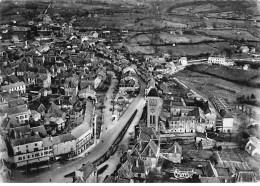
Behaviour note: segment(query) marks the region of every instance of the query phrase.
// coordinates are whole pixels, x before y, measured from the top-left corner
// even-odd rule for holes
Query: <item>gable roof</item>
[[[34,136],[29,136],[31,137],[17,139],[11,140],[12,145],[14,146],[18,146],[31,143],[38,142],[42,140],[42,138],[36,135]]]
[[[189,112],[187,115],[188,116],[195,116],[196,118],[200,118],[205,119],[205,116],[203,110],[199,107],[195,108],[194,110],[190,111]]]
[[[6,108],[2,109],[3,112],[8,114],[9,115],[13,115],[25,112],[29,111],[28,110],[27,105],[25,104],[21,105],[19,105],[14,107],[8,108]]]
[[[150,97],[159,97],[158,93],[156,88],[151,88],[150,91],[149,91],[147,96]]]
[[[69,133],[64,134],[60,135],[59,136],[60,140],[63,144],[64,143],[68,141],[72,141],[76,139],[74,136]]]
[[[33,132],[34,131],[36,134],[38,132],[39,133],[43,136],[41,137],[46,137],[47,135],[47,133],[45,127],[41,125],[42,126],[33,127],[31,128]]]
[[[165,151],[163,152],[166,153],[177,153],[181,154],[182,152],[182,147],[178,144],[179,143],[175,141],[175,142],[172,147],[171,147]]]
[[[92,164],[94,163],[88,162],[86,164],[79,169],[79,171],[83,172],[83,179],[86,180],[92,173],[95,169],[95,166]]]

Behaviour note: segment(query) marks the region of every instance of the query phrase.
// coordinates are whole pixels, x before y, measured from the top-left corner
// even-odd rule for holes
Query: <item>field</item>
[[[234,67],[229,67],[229,68],[221,66],[215,65],[210,66],[206,65],[194,65],[189,67],[190,70],[208,74],[221,78],[231,81],[239,83],[250,84],[250,81],[255,79],[259,77],[259,71],[257,70],[246,71],[241,69],[238,69]]]
[[[260,91],[259,89],[250,87],[232,82],[220,79],[216,77],[192,71],[186,69],[174,75],[179,79],[185,83],[192,88],[201,92],[208,97],[214,92],[214,94],[219,96],[222,97],[227,98],[231,101],[236,101],[236,97],[244,95],[251,95],[252,93],[257,96],[256,97],[257,100],[260,101]],[[236,93],[223,89],[213,85],[217,85],[220,84],[226,87],[230,87],[234,89],[239,91]]]
[[[208,55],[213,52],[219,52],[220,50],[216,48],[210,46],[206,44],[195,44],[191,45],[177,45],[173,47],[174,46],[159,46],[157,47],[160,52],[163,53],[168,53],[169,51],[170,50],[173,56],[187,56],[187,57],[191,56]]]
[[[132,54],[154,54],[155,52],[154,48],[150,46],[146,46],[132,45],[125,44],[125,48],[126,47],[128,52]]]
[[[254,41],[258,41],[259,43],[260,39],[259,38],[254,36],[250,33],[246,31],[237,30],[231,29],[233,30],[205,30],[204,33],[209,36],[215,36],[223,38],[231,39],[236,40],[241,40]]]

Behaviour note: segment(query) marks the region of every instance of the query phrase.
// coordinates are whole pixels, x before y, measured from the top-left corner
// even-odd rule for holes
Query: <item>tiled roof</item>
[[[165,153],[180,153],[181,155],[182,151],[182,147],[177,143],[179,142],[175,142],[172,147],[171,147],[164,152]]]
[[[31,131],[30,129],[30,125],[24,125],[26,126],[17,127],[13,129],[16,133],[21,134],[22,134],[22,135],[27,133]]]
[[[25,138],[16,139],[11,141],[12,145],[14,146],[18,146],[31,143],[37,142],[42,140],[42,138],[36,135],[37,136],[33,136]]]
[[[25,105],[20,105],[15,107],[7,108],[3,109],[2,112],[7,113],[9,115],[13,115],[25,112],[29,111],[28,110],[27,105],[23,104]]]
[[[196,118],[200,118],[205,119],[205,116],[201,108],[197,107],[198,108],[193,109],[195,110],[189,111],[190,112],[186,115],[189,116],[195,116]]]
[[[20,98],[12,100],[11,99],[8,103],[9,107],[14,107],[20,105],[24,105],[25,103],[24,99]]]
[[[47,133],[44,126],[40,126],[36,127],[30,128],[35,132],[41,133],[42,137],[46,137],[47,135]]]
[[[13,88],[20,87],[21,86],[25,86],[24,82],[16,82],[18,83],[8,84],[10,85],[5,85],[1,87],[2,90],[6,90],[7,91]]]
[[[60,140],[63,144],[64,143],[68,141],[72,141],[76,139],[74,136],[69,133],[65,134],[59,135]]]
[[[83,173],[83,179],[85,179],[86,180],[92,173],[95,169],[94,165],[90,162],[87,162],[84,166],[79,169],[79,171],[82,171]]]

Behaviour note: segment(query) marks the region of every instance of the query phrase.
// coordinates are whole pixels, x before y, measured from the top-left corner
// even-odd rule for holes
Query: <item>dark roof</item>
[[[86,164],[79,169],[79,171],[82,171],[83,173],[83,179],[87,179],[92,173],[95,169],[94,165],[92,164],[94,163],[88,162]]]
[[[41,137],[46,137],[47,135],[47,133],[44,126],[40,126],[31,128],[34,132],[37,132],[41,134],[43,136]]]
[[[220,112],[220,114],[222,117],[223,118],[233,118],[232,114],[228,111],[226,109],[222,109]]]
[[[16,146],[32,143],[37,142],[42,140],[42,138],[36,135],[37,136],[33,136],[25,138],[16,139],[11,141],[11,143],[14,145],[12,146]]]
[[[157,92],[156,88],[151,88],[147,96],[152,97],[159,97],[158,93]]]
[[[71,141],[76,139],[74,136],[69,133],[65,134],[59,135],[60,140],[63,144],[64,143],[68,141]]]

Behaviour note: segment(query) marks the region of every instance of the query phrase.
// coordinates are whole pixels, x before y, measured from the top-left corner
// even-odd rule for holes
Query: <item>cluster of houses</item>
[[[209,183],[232,182],[256,182],[256,175],[254,171],[247,167],[247,165],[241,162],[236,164],[231,161],[223,160],[219,156],[219,165],[213,163],[212,161],[206,160],[197,155],[202,150],[211,149],[216,145],[216,141],[207,137],[206,129],[211,129],[216,127],[217,113],[210,107],[208,103],[201,100],[191,99],[175,96],[180,93],[175,91],[174,96],[165,95],[157,86],[155,81],[152,77],[147,83],[147,87],[145,90],[145,97],[147,104],[144,111],[146,113],[135,128],[134,134],[128,145],[128,149],[126,153],[122,155],[120,163],[113,174],[106,177],[104,182],[108,183],[145,182],[172,181],[168,178],[172,178],[178,182],[196,182]],[[88,162],[76,171],[74,182],[81,183],[97,182],[98,175],[98,171],[95,165],[90,162]],[[257,150],[249,146],[256,141],[252,139],[246,148],[253,154],[258,154]],[[225,104],[225,109],[229,109],[222,99],[212,98],[219,100],[213,105],[217,108],[217,104]],[[193,149],[194,154],[187,154],[194,143],[200,145]],[[188,157],[194,156],[193,160]]]
[[[78,155],[82,153],[94,143],[95,119],[95,106],[97,101],[96,94],[108,79],[106,65],[113,59],[113,64],[120,70],[124,67],[125,63],[120,63],[122,55],[113,55],[112,51],[107,49],[105,44],[99,39],[97,32],[80,32],[69,25],[56,26],[50,16],[44,15],[40,24],[36,22],[30,23],[29,27],[10,26],[14,37],[10,36],[10,41],[7,36],[1,38],[7,48],[0,53],[0,115],[1,137],[1,157],[19,167],[44,163],[54,160],[60,157],[70,157]],[[37,31],[40,36],[34,35],[35,40],[30,40],[20,37],[21,33],[26,34],[30,29],[32,34]]]

